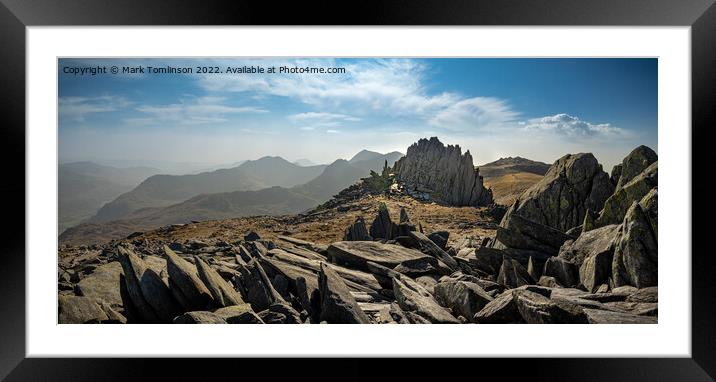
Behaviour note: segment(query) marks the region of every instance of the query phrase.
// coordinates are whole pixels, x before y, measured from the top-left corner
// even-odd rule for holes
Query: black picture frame
[[[702,203],[695,210],[687,200],[682,207],[692,209],[692,358],[652,358],[602,359],[578,358],[556,359],[483,359],[443,365],[412,367],[399,360],[319,360],[310,365],[305,361],[271,360],[264,365],[252,360],[204,361],[210,365],[200,365],[194,361],[121,359],[48,359],[26,358],[25,325],[25,209],[16,201],[26,200],[25,160],[25,80],[28,75],[25,66],[26,26],[97,25],[280,25],[522,25],[691,26],[692,102],[692,175],[710,172],[709,129],[715,127],[716,101],[716,7],[713,0],[552,0],[453,1],[417,0],[384,2],[364,1],[353,4],[289,2],[282,4],[265,1],[236,1],[232,2],[163,0],[99,1],[77,0],[0,0],[0,101],[3,141],[2,157],[6,175],[3,187],[7,202],[0,268],[0,379],[15,380],[93,381],[148,379],[151,368],[160,371],[161,380],[186,379],[195,371],[206,381],[216,373],[242,372],[235,378],[260,376],[261,370],[272,379],[299,375],[347,379],[357,379],[419,376],[432,367],[448,373],[438,373],[453,378],[455,373],[464,373],[475,378],[485,378],[494,372],[503,373],[510,379],[564,381],[589,380],[667,381],[686,380],[712,381],[716,373],[716,299],[715,257],[707,249],[709,224],[702,224],[711,212],[710,203]],[[692,181],[699,178],[692,176],[691,200],[704,201],[709,188]],[[669,253],[664,256],[687,256]]]

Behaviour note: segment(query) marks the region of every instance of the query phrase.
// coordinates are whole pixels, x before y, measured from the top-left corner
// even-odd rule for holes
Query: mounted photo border
[[[501,1],[499,5],[476,2],[459,6],[420,1],[403,7],[364,3],[349,11],[335,8],[336,14],[319,17],[313,8],[272,10],[260,9],[254,4],[212,5],[208,2],[180,8],[163,1],[131,4],[71,1],[12,2],[3,0],[7,5],[0,8],[0,40],[3,48],[2,95],[3,118],[6,144],[3,153],[7,164],[14,163],[5,186],[9,200],[25,199],[25,168],[18,165],[18,158],[25,158],[25,118],[26,80],[33,74],[26,71],[26,27],[45,25],[261,25],[306,20],[307,24],[321,24],[322,20],[352,24],[403,25],[429,24],[456,25],[668,25],[692,26],[692,173],[706,173],[708,148],[698,147],[706,142],[705,131],[712,126],[715,102],[716,32],[716,8],[712,1],[692,2],[653,2],[635,1],[625,4],[614,2],[590,3],[555,1],[548,6]],[[704,247],[705,227],[692,221],[693,249],[692,262],[692,358],[610,360],[606,359],[521,359],[519,368],[511,367],[512,377],[523,375],[552,380],[600,380],[617,377],[641,380],[711,380],[708,375],[715,375],[716,337],[712,319],[716,303],[713,298],[714,284],[712,272],[714,261]],[[11,380],[43,379],[64,380],[99,380],[130,379],[141,374],[139,365],[146,363],[135,360],[54,360],[27,358],[26,337],[25,210],[6,217],[14,229],[6,229],[6,251],[0,271],[0,292],[3,297],[0,307],[3,319],[0,346],[0,378],[8,374]],[[354,371],[349,377],[370,376],[370,370],[359,361],[333,360],[333,366]],[[488,364],[506,368],[510,361],[492,360],[471,361],[471,368],[477,369]],[[692,184],[692,198],[698,200],[703,190]],[[707,211],[698,208],[693,217],[703,216]],[[9,203],[19,209],[19,203]],[[182,372],[179,365],[174,372]]]

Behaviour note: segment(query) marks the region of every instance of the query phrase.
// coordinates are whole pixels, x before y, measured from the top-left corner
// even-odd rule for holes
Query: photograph
[[[658,197],[659,57],[392,57],[57,57],[57,324],[658,324]]]

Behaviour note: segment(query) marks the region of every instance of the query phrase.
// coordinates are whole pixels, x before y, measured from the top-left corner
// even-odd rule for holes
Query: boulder
[[[551,257],[545,262],[543,275],[554,277],[562,286],[569,287],[573,287],[578,285],[580,281],[578,268],[570,261],[557,257]]]
[[[557,280],[553,277],[549,276],[543,276],[545,275],[541,276],[537,283],[537,285],[550,288],[560,288],[562,287]]]
[[[450,309],[457,316],[462,316],[470,321],[474,321],[474,316],[487,304],[493,300],[491,296],[477,284],[464,281],[451,281],[438,283],[434,288],[434,292],[435,300],[441,305]]]
[[[655,287],[649,287],[640,289],[626,297],[626,302],[649,303],[658,303],[658,287],[654,286]]]
[[[503,262],[504,252],[500,250],[483,246],[474,250],[474,258],[468,258],[469,263],[474,267],[490,275],[497,275]]]
[[[58,324],[108,323],[112,322],[119,323],[123,323],[127,321],[123,316],[115,311],[100,299],[91,297],[77,296],[68,296],[60,295],[58,298]]]
[[[582,224],[587,210],[600,211],[614,189],[609,176],[602,168],[593,155],[589,153],[569,154],[557,160],[549,169],[542,179],[520,195],[507,211],[500,224],[503,228],[507,228],[514,216],[520,216],[528,220],[565,232],[572,228]]]
[[[320,297],[320,320],[332,323],[357,324],[358,323],[370,323],[370,319],[360,308],[342,278],[327,264],[321,263],[318,278]]]
[[[477,323],[484,324],[521,323],[524,323],[524,320],[517,309],[512,290],[508,290],[499,295],[487,304],[473,317],[473,321]]]
[[[260,236],[255,232],[253,231],[251,231],[244,236],[244,241],[250,242],[251,241],[256,241],[261,240]]]
[[[278,302],[270,305],[269,308],[258,313],[258,315],[265,324],[301,324],[300,313],[284,302]]]
[[[615,286],[631,285],[639,288],[643,288],[657,285],[658,277],[658,254],[657,241],[652,231],[651,225],[646,214],[638,202],[634,202],[624,218],[615,247],[614,256],[612,264],[612,275]]]
[[[160,321],[161,320],[156,313],[145,297],[142,290],[141,281],[147,269],[144,263],[135,253],[128,249],[120,246],[116,248],[118,251],[117,258],[123,269],[128,295],[139,319],[143,322],[151,323]]]
[[[229,323],[233,323],[238,317],[247,312],[253,312],[250,304],[242,303],[244,304],[223,307],[216,310],[213,313],[222,318]]]
[[[632,314],[606,310],[584,308],[583,310],[590,324],[657,324],[658,320],[657,317]]]
[[[214,300],[210,292],[198,276],[196,267],[192,264],[180,257],[165,245],[164,249],[167,260],[167,269],[169,277],[171,290],[178,301],[183,304],[185,310],[200,310],[210,308],[214,305]]]
[[[430,257],[421,258],[412,260],[407,260],[397,265],[394,270],[407,276],[414,278],[425,275],[442,275],[449,274],[453,271],[443,265],[441,266],[436,258]]]
[[[640,174],[649,166],[658,161],[658,155],[649,147],[642,145],[633,150],[623,159],[619,173],[619,179],[616,185],[617,190],[623,187]]]
[[[119,279],[122,272],[122,265],[116,261],[98,266],[91,274],[81,279],[75,286],[76,295],[96,298],[100,298],[112,306],[117,307],[122,307],[122,300],[119,289]]]
[[[498,227],[493,248],[502,249],[508,248],[513,249],[527,250],[521,262],[526,265],[531,252],[534,260],[545,261],[548,257],[557,255],[561,246],[567,241],[573,238],[559,230],[528,219],[519,215],[514,215],[508,220],[503,220],[500,227]]]
[[[649,221],[652,227],[652,231],[655,237],[658,241],[658,190],[656,187],[652,189],[643,197],[639,203],[646,214]]]
[[[587,323],[587,318],[582,308],[576,305],[565,302],[555,302],[540,294],[527,290],[514,290],[513,297],[518,311],[526,323],[553,324],[562,324]]]
[[[618,224],[622,222],[628,210],[634,202],[639,202],[654,188],[658,186],[658,162],[654,162],[642,172],[635,177],[630,181],[619,188],[606,201],[603,208],[594,224],[595,228],[611,224]]]
[[[348,242],[344,241],[333,243],[328,247],[327,252],[329,257],[339,264],[346,264],[356,269],[367,270],[366,262],[370,261],[389,268],[393,268],[402,262],[408,260],[415,260],[428,256],[419,251],[392,244],[385,244],[378,242]]]
[[[224,319],[217,315],[211,312],[207,311],[190,311],[176,317],[173,321],[174,324],[225,324],[227,323]]]
[[[614,243],[620,229],[619,225],[609,225],[583,233],[575,240],[565,242],[562,246],[559,251],[558,257],[571,262],[579,268],[586,258],[599,254],[613,254],[614,247]]]
[[[437,232],[433,232],[430,234],[426,236],[441,249],[445,251],[446,250],[449,237],[449,232],[445,231],[435,231]]]
[[[240,294],[213,269],[200,258],[195,256],[195,262],[198,276],[210,292],[216,304],[223,307],[245,304]]]
[[[393,278],[393,291],[397,302],[400,307],[406,314],[411,313],[431,323],[459,323],[458,319],[453,317],[448,310],[441,306],[435,301],[430,293],[418,283],[406,277],[399,278]],[[410,320],[415,322],[415,319]]]
[[[618,183],[623,169],[623,165],[620,163],[613,167],[611,172],[610,175],[610,179],[615,188]]]
[[[346,229],[343,239],[345,241],[372,241],[373,239],[370,235],[367,228],[364,220],[362,217],[358,217],[354,223]]]
[[[524,267],[520,263],[513,259],[506,258],[503,260],[497,279],[497,283],[504,285],[508,288],[516,288],[525,285],[534,284],[534,281]]]
[[[422,252],[430,255],[438,259],[454,271],[456,271],[460,269],[455,259],[454,259],[430,239],[422,233],[418,232],[410,232],[410,236],[417,241],[420,248]]]
[[[394,237],[394,223],[392,223],[389,213],[389,211],[385,203],[380,203],[378,210],[378,214],[372,223],[370,229],[370,236],[375,239],[382,239],[389,240]]]
[[[262,311],[266,309],[272,304],[283,300],[279,293],[273,288],[263,268],[257,259],[252,259],[246,266],[240,265],[238,269],[241,275],[240,281],[243,291],[243,296],[246,301],[250,303],[254,311]]]

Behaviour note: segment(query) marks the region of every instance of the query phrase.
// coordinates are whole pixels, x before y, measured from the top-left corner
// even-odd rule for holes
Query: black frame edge
[[[610,0],[603,2],[559,0],[547,0],[457,1],[449,4],[432,0],[397,1],[392,3],[363,2],[349,12],[337,7],[329,17],[306,6],[289,5],[278,13],[267,4],[236,2],[222,5],[214,1],[201,2],[157,0],[150,3],[137,1],[91,2],[79,0],[52,1],[0,0],[0,44],[3,48],[0,101],[5,146],[2,152],[6,164],[18,164],[18,157],[25,159],[25,25],[227,25],[236,24],[265,25],[286,24],[291,25],[333,23],[387,25],[692,25],[692,174],[710,171],[709,129],[716,125],[716,7],[713,0],[670,1],[666,0]],[[510,360],[492,359],[470,360],[470,369],[510,367],[514,377],[523,375],[531,380],[544,378],[552,381],[569,380],[602,380],[608,378],[639,380],[711,380],[716,374],[716,330],[713,324],[716,308],[712,293],[716,288],[712,272],[716,261],[707,251],[706,240],[710,226],[695,223],[706,220],[709,208],[692,209],[692,359],[527,359],[518,361],[522,366],[516,370]],[[6,230],[6,249],[0,269],[0,315],[3,319],[0,331],[0,380],[6,376],[10,380],[66,380],[79,381],[141,379],[143,370],[161,367],[167,378],[173,373],[185,380],[187,376],[181,366],[168,371],[169,360],[157,359],[97,360],[25,359],[25,209],[14,202],[10,230]],[[363,379],[371,375],[365,361],[331,360],[331,367],[346,378]],[[5,185],[6,194],[25,200],[25,166],[14,166]],[[234,371],[258,361],[201,360],[218,371],[230,365]],[[707,200],[707,188],[692,181],[692,200]],[[403,361],[377,360],[372,362],[400,370]],[[278,374],[294,372],[306,362],[299,360]],[[321,0],[317,5],[323,7],[330,3]]]

